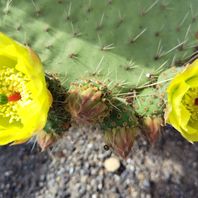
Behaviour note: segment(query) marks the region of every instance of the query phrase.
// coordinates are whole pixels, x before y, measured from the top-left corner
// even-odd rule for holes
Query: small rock
[[[98,195],[94,194],[93,193],[92,198],[97,198],[97,196]]]
[[[149,180],[145,179],[143,182],[143,188],[146,189],[150,189],[150,184]]]
[[[114,172],[119,169],[120,165],[120,163],[119,159],[115,158],[116,157],[112,157],[107,159],[104,161],[104,166],[108,172]]]

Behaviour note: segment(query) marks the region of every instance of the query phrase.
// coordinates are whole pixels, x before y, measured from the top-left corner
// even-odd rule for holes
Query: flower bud
[[[51,146],[57,141],[58,137],[57,135],[51,133],[47,133],[43,130],[41,130],[37,135],[37,142],[40,147],[42,151],[44,151]]]
[[[113,130],[105,131],[105,140],[106,144],[112,148],[116,154],[120,156],[125,159],[128,155],[130,152],[137,134],[138,130],[138,128],[118,127],[116,128],[111,129]]]
[[[162,124],[163,126],[163,122],[162,118],[158,117],[150,118],[152,117],[148,117],[144,118],[144,124],[146,135],[148,138],[150,142],[151,144],[152,142],[152,144],[156,142],[156,141],[159,136],[161,129]]]

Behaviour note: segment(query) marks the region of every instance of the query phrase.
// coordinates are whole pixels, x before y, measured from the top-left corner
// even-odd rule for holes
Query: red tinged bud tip
[[[11,102],[15,102],[20,100],[21,98],[21,94],[19,92],[15,92],[17,93],[14,93],[9,96],[8,97],[8,101]]]
[[[46,132],[43,130],[41,131],[39,131],[37,135],[37,142],[41,149],[41,151],[44,151],[54,144],[58,139],[58,138],[59,137],[54,134],[50,134]]]
[[[117,127],[119,128],[115,128],[109,131],[105,131],[105,141],[107,145],[108,146],[112,148],[115,153],[124,159],[126,159],[130,152],[132,148],[134,142],[136,138],[137,132],[138,134],[139,129],[134,127],[135,128],[128,128],[122,127],[124,128]]]
[[[163,125],[163,121],[162,118],[159,117],[153,118],[148,117],[144,119],[144,122],[146,134],[150,142],[150,143],[154,144],[158,138],[160,134],[162,125]]]

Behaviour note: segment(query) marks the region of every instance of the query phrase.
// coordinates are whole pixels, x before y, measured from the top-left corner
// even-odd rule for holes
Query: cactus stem
[[[177,49],[181,46],[186,43],[186,40],[182,42],[177,45],[166,52],[165,52],[160,56],[166,56],[167,55],[176,49]]]
[[[100,60],[96,67],[96,72],[98,72],[104,59],[104,55]]]
[[[164,83],[172,80],[174,78],[170,78],[159,82],[152,83],[147,85],[145,85],[135,88],[138,89],[144,89],[144,88],[156,86],[156,85]]]
[[[45,47],[47,49],[49,49],[53,47],[53,45],[48,43]]]
[[[66,16],[66,20],[70,20],[71,16],[71,13],[72,3],[70,2],[69,6],[67,11],[65,11]]]
[[[126,70],[131,70],[139,67],[138,64],[137,66],[133,60],[130,60],[130,61],[123,65],[120,65]]]
[[[162,55],[163,48],[161,44],[161,39],[158,44],[157,50],[156,54],[154,58],[156,60],[158,60]]]
[[[112,0],[108,0],[108,4],[111,5],[112,4]]]
[[[73,23],[74,22],[71,22],[72,32],[73,37],[79,37],[83,34],[79,31],[77,30],[75,30]]]
[[[176,59],[176,55],[174,55],[171,62],[171,65],[175,65]]]
[[[197,13],[196,15],[195,12],[193,10],[192,4],[190,2],[190,9],[192,18],[192,22],[195,22],[197,17],[198,17]]]
[[[47,25],[44,29],[45,32],[49,32],[50,31],[50,27],[48,26]]]
[[[163,24],[162,26],[159,30],[159,32],[158,30],[155,34],[156,37],[159,37],[165,26]]]
[[[3,11],[4,11],[4,14],[7,15],[9,13],[12,1],[13,0],[7,0],[6,5]]]
[[[120,9],[118,14],[119,16],[118,17],[118,21],[116,25],[117,29],[123,22],[125,17],[121,15]]]
[[[161,9],[164,10],[171,10],[170,6],[169,8],[169,3],[166,3],[162,2],[160,6]]]
[[[139,95],[135,94],[134,94],[130,92],[129,93],[125,93],[127,96],[126,95],[127,99],[134,98],[138,99],[138,97],[142,97],[155,96],[155,94]],[[134,95],[131,95],[132,94]],[[140,106],[141,106],[141,105],[140,104]]]
[[[68,57],[72,59],[77,59],[78,58],[78,54],[76,53],[71,53],[71,55],[70,53]]]
[[[79,37],[83,34],[80,32],[77,31],[73,32],[73,37]]]
[[[159,66],[154,72],[156,74],[160,73],[164,70],[163,67],[169,62],[167,60]]]
[[[144,8],[141,13],[141,16],[145,16],[155,5],[160,1],[158,0],[157,0],[151,4],[147,9]]]
[[[104,55],[100,60],[96,67],[96,68],[93,72],[89,73],[91,76],[100,76],[101,72],[102,72],[101,65],[103,61],[104,57]]]
[[[141,71],[143,72],[141,72],[136,84],[136,87],[138,87],[140,81],[144,73],[144,70]]]
[[[190,32],[191,28],[191,24],[190,24],[187,29],[184,40],[187,40],[187,38]]]
[[[86,11],[89,13],[91,12],[93,8],[90,6],[89,5]]]
[[[19,23],[19,25],[17,25],[16,30],[19,31],[20,31],[22,27]]]
[[[63,2],[63,0],[58,0],[57,3],[62,4]]]
[[[100,30],[102,27],[103,22],[104,18],[104,12],[101,17],[100,21],[97,25],[96,30]]]
[[[111,106],[115,108],[116,109],[121,112],[122,111],[109,100],[107,100]]]
[[[93,9],[93,7],[91,5],[91,0],[89,0],[89,3],[87,9],[86,8],[87,13],[90,13]]]
[[[141,103],[137,96],[134,97],[137,99],[137,103],[139,107],[141,107]]]
[[[115,45],[113,43],[108,45],[107,45],[101,48],[102,51],[109,51],[115,48],[113,45]]]
[[[177,25],[176,31],[179,32],[182,26],[188,17],[189,13],[188,11],[184,16],[180,23]]]
[[[37,4],[36,4],[34,0],[32,0],[32,3],[34,7],[36,12],[36,16],[40,16],[41,12],[41,10]]]
[[[132,38],[130,39],[130,43],[133,43],[144,34],[147,30],[147,28],[144,28],[142,31]]]

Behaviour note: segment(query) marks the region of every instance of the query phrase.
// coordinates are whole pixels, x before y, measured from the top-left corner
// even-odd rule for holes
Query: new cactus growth
[[[77,123],[86,124],[94,124],[102,122],[104,118],[108,115],[111,108],[109,102],[111,99],[111,93],[108,89],[107,86],[102,83],[98,81],[90,80],[80,80],[82,81],[78,81],[71,84],[69,91],[68,90],[69,95],[67,99],[67,105],[64,107],[70,112],[72,117]]]
[[[105,118],[105,119],[101,126],[104,132],[104,136],[106,144],[114,150],[117,154],[123,158],[126,158],[131,150],[137,134],[138,132],[138,125],[137,118],[135,117],[133,109],[128,106],[117,101],[114,101],[114,107],[110,113],[109,117]]]
[[[146,88],[136,95],[135,100],[134,98],[133,106],[135,110],[139,117],[141,123],[142,123],[141,127],[145,134],[148,138],[151,143],[155,142],[158,136],[160,131],[163,124],[163,115],[165,107],[164,98],[159,95],[158,89],[149,87],[150,88]]]
[[[163,97],[159,97],[158,90],[159,89],[153,88],[146,88],[143,90],[135,96],[134,103],[133,101],[133,106],[137,114],[141,117],[146,117],[162,115],[163,114],[163,110],[165,107],[165,106],[164,102]]]

